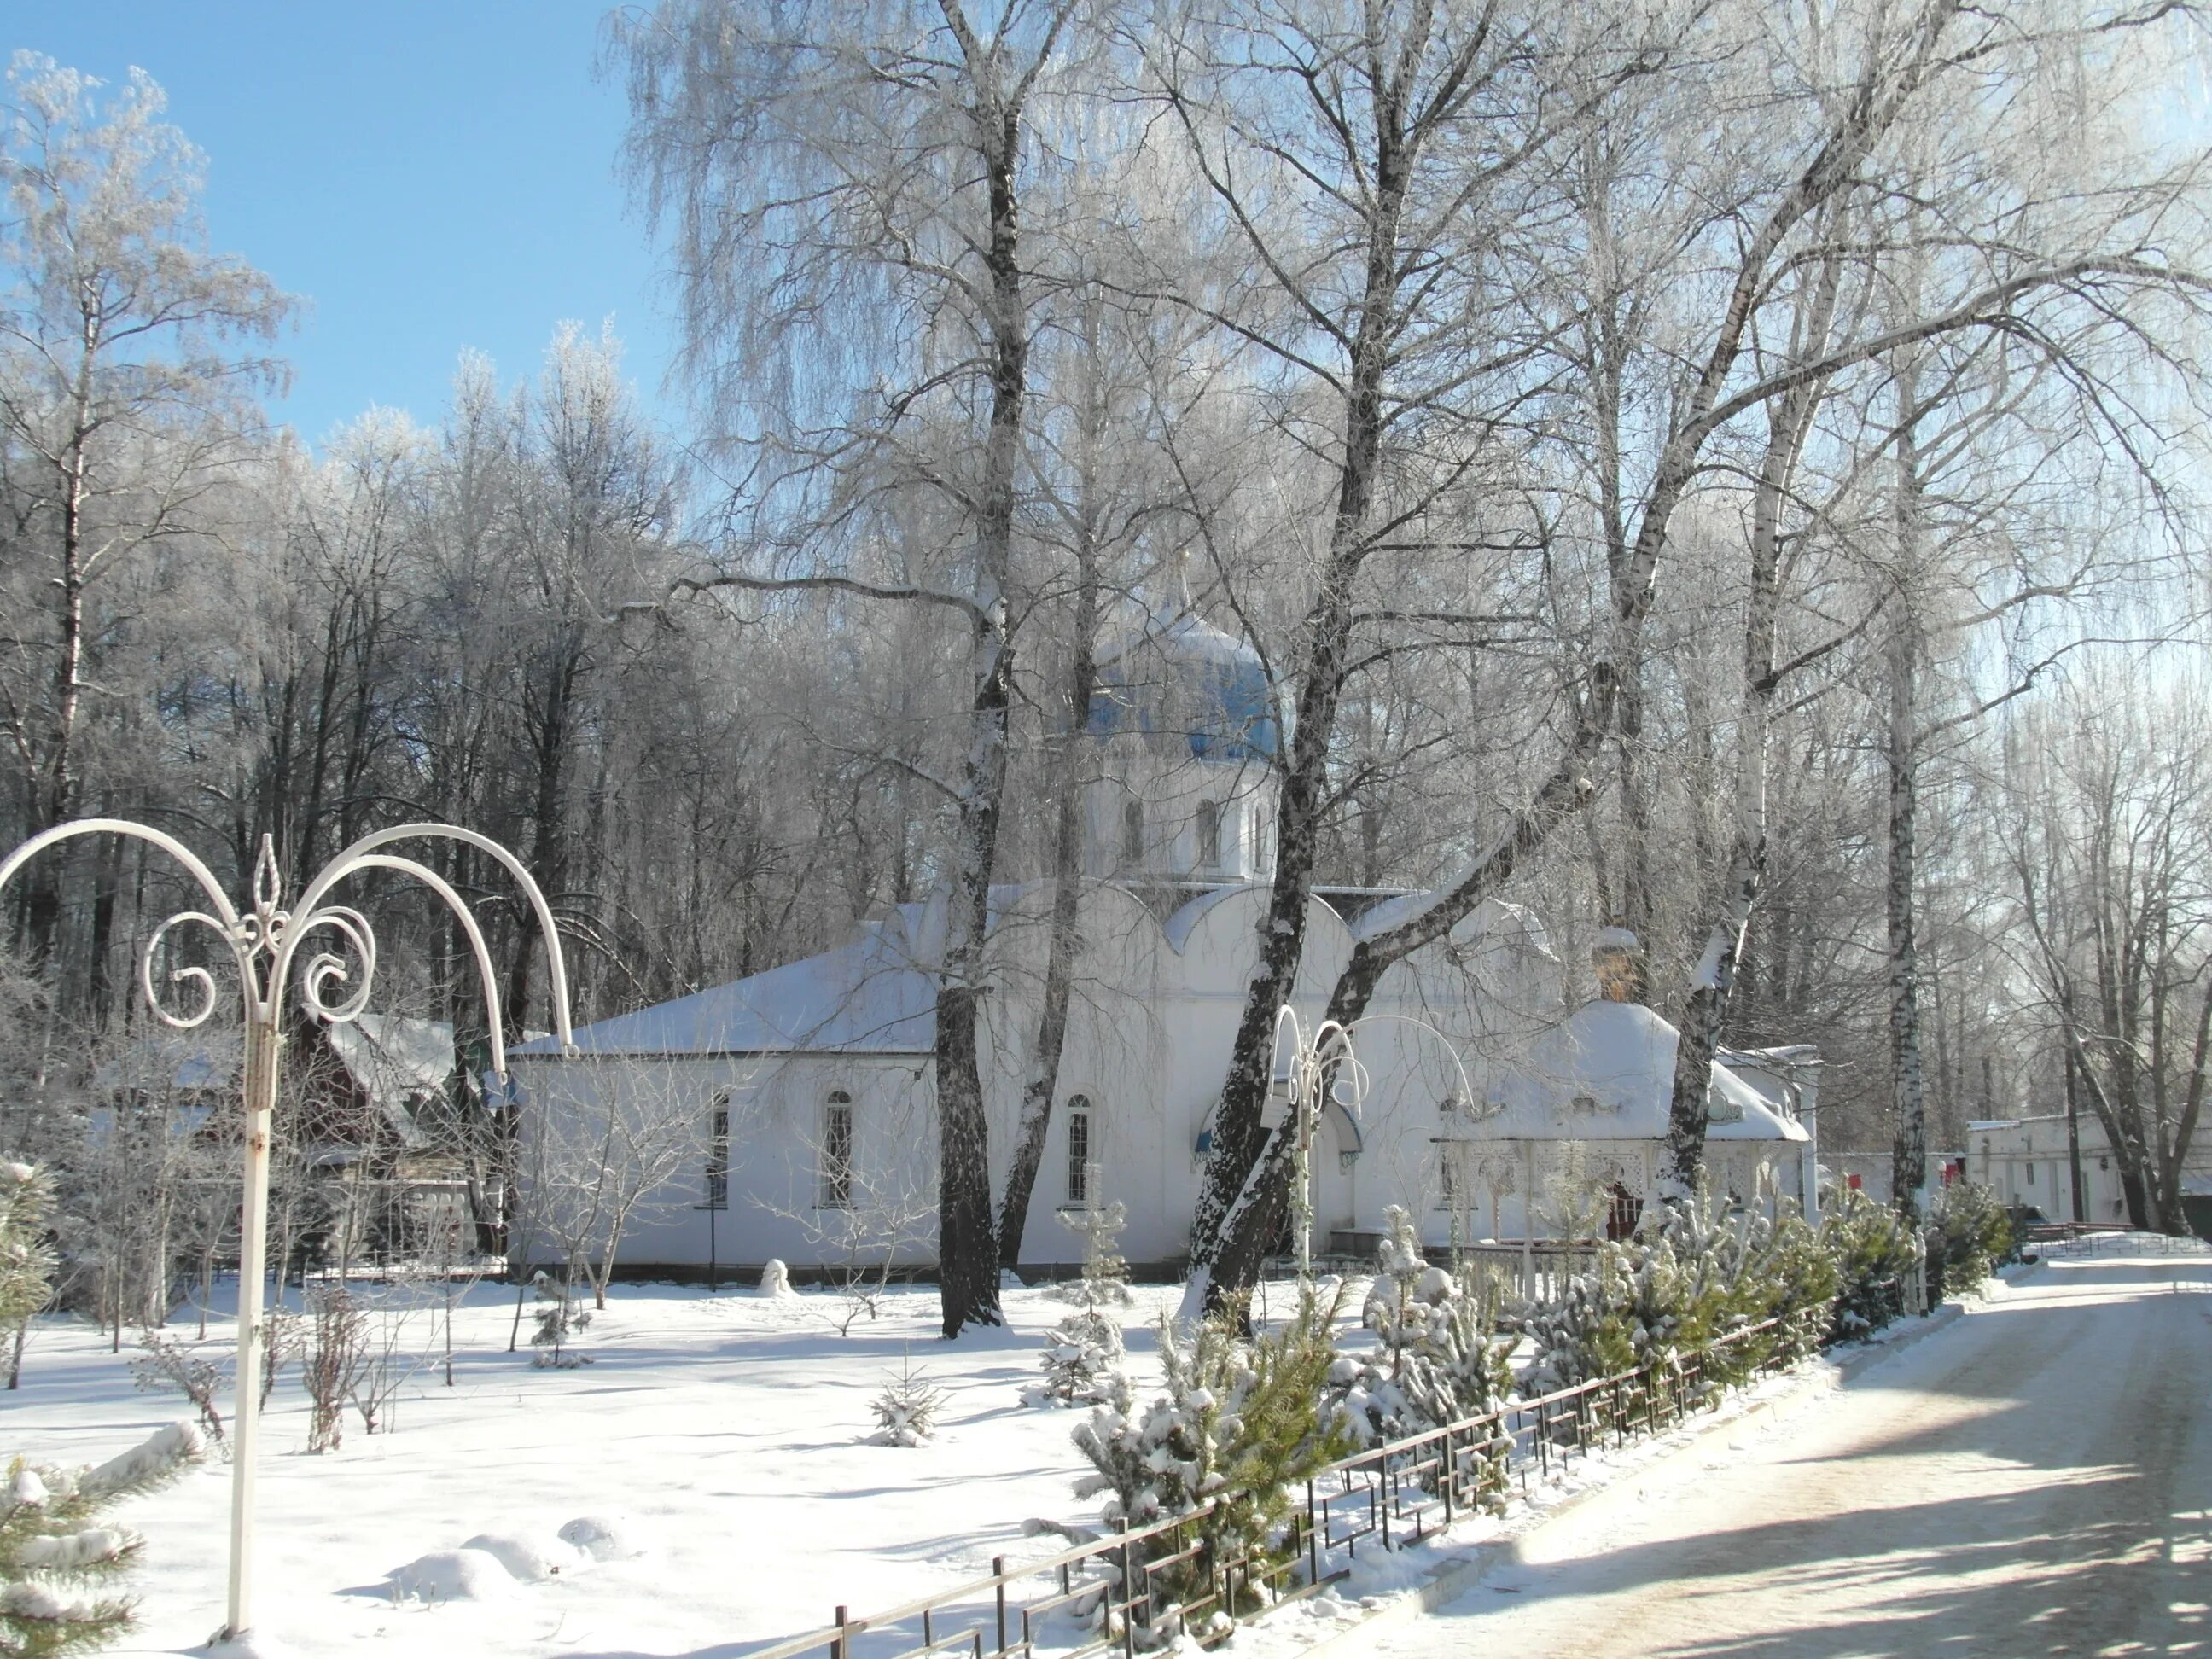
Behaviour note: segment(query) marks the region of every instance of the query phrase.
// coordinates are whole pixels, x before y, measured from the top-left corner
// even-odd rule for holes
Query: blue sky
[[[274,411],[312,443],[373,403],[435,419],[460,350],[473,346],[493,356],[506,383],[533,372],[558,320],[613,321],[641,393],[672,413],[678,400],[659,396],[672,338],[647,234],[613,173],[625,113],[621,88],[592,76],[605,0],[374,0],[374,3],[257,0],[53,0],[6,8],[5,50],[28,48],[113,82],[136,64],[163,85],[172,120],[209,156],[204,208],[212,246],[246,257],[309,306],[284,348],[296,371],[291,396]]]

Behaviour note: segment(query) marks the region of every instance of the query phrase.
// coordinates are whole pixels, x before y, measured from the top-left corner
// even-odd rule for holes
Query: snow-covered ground
[[[842,1338],[830,1323],[843,1298],[816,1291],[784,1300],[665,1285],[620,1286],[577,1346],[593,1363],[569,1371],[532,1370],[528,1347],[507,1353],[514,1293],[486,1284],[458,1315],[455,1385],[426,1368],[401,1393],[388,1431],[368,1437],[350,1413],[338,1452],[307,1455],[307,1395],[287,1365],[264,1422],[255,1623],[272,1649],[315,1655],[679,1655],[735,1649],[829,1622],[838,1602],[881,1607],[989,1572],[992,1556],[1042,1556],[1064,1544],[1022,1535],[1025,1518],[1093,1519],[1070,1492],[1080,1461],[1068,1437],[1079,1413],[1023,1407],[1043,1333],[1068,1310],[1041,1290],[1007,1292],[1008,1328],[941,1341],[934,1289],[898,1291]],[[49,1317],[34,1327],[20,1393],[0,1397],[0,1453],[67,1462],[101,1460],[189,1410],[179,1395],[136,1392],[126,1364],[89,1326]],[[210,1466],[118,1515],[149,1540],[133,1586],[142,1596],[140,1629],[119,1652],[172,1652],[204,1643],[222,1622],[229,1469]],[[394,1571],[483,1534],[508,1534],[561,1557],[551,1536],[569,1521],[616,1521],[629,1554],[473,1601],[450,1599],[452,1568],[422,1574],[428,1600],[395,1596]],[[908,1361],[948,1392],[935,1442],[914,1449],[868,1443],[871,1398]],[[1139,1286],[1127,1311],[1133,1376],[1154,1382],[1147,1321],[1175,1289]],[[207,1348],[222,1358],[233,1327],[216,1320]],[[419,1313],[409,1340],[434,1346],[431,1315]]]
[[[1007,1292],[1008,1328],[941,1342],[933,1289],[897,1290],[840,1336],[845,1298],[818,1291],[781,1300],[664,1285],[621,1286],[576,1346],[592,1363],[572,1370],[534,1370],[527,1346],[509,1354],[513,1291],[480,1285],[455,1318],[455,1384],[428,1364],[403,1389],[386,1431],[368,1437],[352,1414],[339,1452],[307,1455],[307,1398],[288,1365],[264,1422],[256,1624],[268,1652],[320,1655],[726,1656],[829,1621],[841,1601],[860,1614],[982,1576],[994,1556],[1036,1559],[1064,1546],[1023,1533],[1026,1518],[1093,1519],[1070,1490],[1083,1465],[1068,1437],[1081,1413],[1024,1407],[1042,1335],[1068,1309],[1043,1290]],[[1802,1378],[1781,1377],[1660,1441],[1575,1462],[1559,1484],[1516,1502],[1504,1521],[1473,1516],[1428,1548],[1361,1558],[1347,1583],[1235,1638],[1253,1659],[1291,1655],[1398,1596],[1452,1553],[1508,1534],[1525,1539],[1589,1522],[1545,1521],[1563,1502],[1609,1485],[1644,1502],[1650,1470],[1763,1395],[1808,1395]],[[51,1318],[36,1326],[21,1394],[0,1397],[0,1452],[69,1462],[104,1459],[186,1409],[179,1396],[135,1391],[126,1362],[88,1326]],[[137,1580],[143,1623],[124,1653],[172,1653],[203,1644],[222,1621],[228,1468],[205,1468],[121,1516],[150,1540]],[[916,1449],[871,1443],[871,1398],[908,1364],[947,1392],[939,1435]],[[1139,1392],[1157,1381],[1149,1322],[1177,1287],[1138,1287],[1124,1318]],[[605,1532],[592,1560],[559,1540],[578,1522]],[[416,1349],[439,1348],[436,1317],[417,1311],[405,1335]],[[2198,1263],[2145,1262],[2136,1274],[2203,1274]],[[453,1552],[487,1546],[519,1574]],[[212,1322],[206,1351],[222,1357],[231,1329]]]
[[[1526,1533],[1515,1551],[1449,1607],[1395,1630],[1361,1633],[1356,1651],[1395,1659],[1494,1653],[1537,1659],[1602,1655],[1855,1656],[2090,1655],[2212,1650],[2212,1426],[2204,1410],[2205,1378],[2212,1374],[2212,1261],[2106,1256],[2056,1261],[1928,1341],[1874,1368],[1832,1396],[1813,1395],[1665,1465],[1659,1479],[1628,1474],[1593,1500]]]

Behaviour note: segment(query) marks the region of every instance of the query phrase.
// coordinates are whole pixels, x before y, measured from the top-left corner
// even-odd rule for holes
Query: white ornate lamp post
[[[411,823],[365,836],[336,855],[309,884],[294,909],[280,908],[281,883],[270,841],[264,836],[255,870],[252,910],[238,912],[208,866],[179,842],[161,831],[125,820],[93,817],[61,824],[27,841],[0,864],[0,889],[32,856],[70,838],[112,833],[147,842],[170,854],[204,892],[210,908],[173,915],[153,932],[141,957],[139,986],[154,1015],[175,1030],[190,1030],[207,1021],[219,1001],[214,977],[206,968],[190,966],[168,972],[171,985],[197,984],[198,1007],[178,1013],[163,1006],[155,981],[155,957],[163,938],[181,923],[208,928],[228,947],[239,975],[245,1022],[242,1087],[245,1149],[226,1638],[239,1638],[251,1627],[251,1552],[259,1376],[265,1335],[263,1305],[271,1117],[276,1095],[283,1006],[302,940],[320,932],[326,944],[307,961],[298,986],[307,1009],[329,1022],[352,1021],[366,1009],[376,966],[375,938],[366,918],[352,908],[325,902],[338,883],[363,871],[386,870],[410,877],[434,892],[452,911],[469,941],[482,982],[494,1069],[503,1079],[507,1070],[497,986],[489,952],[476,919],[455,889],[428,866],[380,848],[410,838],[436,837],[459,842],[494,858],[507,869],[530,901],[547,951],[555,1023],[564,1049],[573,1043],[562,950],[550,910],[539,888],[514,854],[483,836],[447,824]],[[350,981],[348,994],[334,1003],[325,994]],[[334,945],[349,946],[357,962],[357,975]]]
[[[1292,1223],[1300,1283],[1311,1279],[1311,1238],[1314,1208],[1310,1149],[1332,1072],[1339,1064],[1349,1069],[1356,1111],[1364,1093],[1365,1074],[1353,1051],[1349,1031],[1334,1018],[1322,1021],[1309,1036],[1296,1010],[1287,1003],[1279,1008],[1273,1035],[1271,1075],[1286,1079],[1286,1110],[1291,1114],[1293,1168],[1291,1181]],[[1291,1038],[1287,1065],[1284,1056],[1285,1027]]]

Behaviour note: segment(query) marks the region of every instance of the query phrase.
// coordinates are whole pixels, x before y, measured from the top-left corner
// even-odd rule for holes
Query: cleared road
[[[1774,1427],[1744,1430],[1735,1447],[1681,1458],[1569,1514],[1524,1540],[1524,1563],[1495,1571],[1462,1601],[1375,1641],[1388,1659],[1629,1659],[1629,1656],[1833,1656],[2212,1654],[2212,1261],[2124,1257],[2054,1263],[1962,1320]]]

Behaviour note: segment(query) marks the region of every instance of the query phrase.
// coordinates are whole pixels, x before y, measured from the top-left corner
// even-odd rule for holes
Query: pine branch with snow
[[[1502,1412],[1515,1396],[1509,1358],[1516,1338],[1501,1331],[1501,1297],[1495,1287],[1474,1271],[1457,1274],[1428,1265],[1409,1214],[1394,1206],[1385,1212],[1391,1231],[1380,1252],[1380,1271],[1365,1305],[1366,1322],[1377,1334],[1372,1352],[1334,1358],[1325,1389],[1326,1410],[1358,1444],[1370,1446]],[[1482,1463],[1477,1484],[1486,1501],[1502,1501],[1510,1438],[1500,1422],[1483,1443],[1468,1449]]]
[[[152,1491],[206,1457],[209,1442],[197,1425],[179,1421],[101,1466],[71,1470],[16,1458],[9,1468],[6,1490],[0,1493],[0,1652],[35,1657],[90,1651],[124,1634],[131,1622],[131,1604],[109,1588],[143,1549],[144,1539],[129,1528],[96,1523],[116,1504]]]
[[[1333,1357],[1336,1299],[1323,1303],[1309,1288],[1282,1328],[1247,1340],[1239,1335],[1235,1310],[1211,1316],[1187,1332],[1163,1314],[1158,1341],[1167,1389],[1140,1411],[1122,1401],[1100,1406],[1073,1432],[1074,1442],[1093,1468],[1076,1483],[1077,1497],[1104,1496],[1103,1519],[1136,1528],[1173,1516],[1203,1514],[1195,1525],[1212,1563],[1249,1561],[1255,1571],[1243,1583],[1255,1595],[1267,1567],[1286,1559],[1288,1520],[1296,1488],[1352,1446],[1350,1434],[1323,1414],[1322,1398]],[[1206,1593],[1205,1565],[1188,1558],[1165,1565],[1156,1577],[1168,1600],[1176,1604]],[[1164,1561],[1182,1553],[1174,1537],[1164,1535],[1146,1547],[1148,1560]],[[1171,1640],[1178,1630],[1148,1632],[1148,1640]]]

